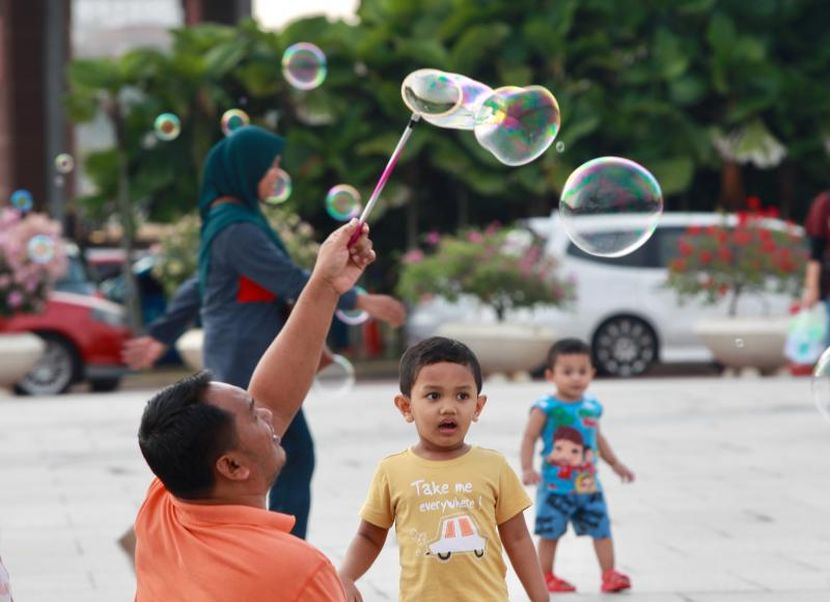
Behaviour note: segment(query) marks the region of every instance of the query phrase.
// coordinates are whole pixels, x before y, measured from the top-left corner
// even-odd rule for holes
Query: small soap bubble
[[[744,348],[745,344],[744,340],[741,338],[736,338],[735,341],[735,346],[740,349]]]
[[[181,131],[181,126],[179,118],[175,114],[167,112],[169,113],[163,113],[157,116],[154,122],[154,130],[158,139],[165,141],[170,141],[176,139],[179,135]]]
[[[434,69],[420,69],[409,74],[402,83],[401,92],[402,98],[407,107],[414,113],[425,116],[438,117],[451,114],[462,104],[463,94],[459,82],[448,73]]]
[[[820,413],[828,420],[830,420],[830,347],[823,352],[814,368],[811,384],[811,391],[813,400]]]
[[[33,206],[33,196],[28,190],[22,189],[12,192],[10,199],[11,205],[16,209],[22,212],[27,212],[32,210]]]
[[[290,197],[292,190],[292,180],[289,174],[282,169],[278,169],[277,177],[274,183],[274,185],[268,197],[264,200],[267,205],[279,205],[285,202]]]
[[[560,153],[564,152],[565,150],[565,146],[564,142],[560,141],[557,141],[555,145],[555,150]]]
[[[620,257],[634,251],[646,242],[654,232],[663,210],[662,192],[658,183],[650,172],[635,162],[619,157],[601,157],[587,162],[575,170],[567,179],[560,198],[559,212],[564,228],[575,245],[589,254],[606,257]],[[595,232],[596,217],[615,216],[621,218],[614,232]]]
[[[301,42],[292,45],[285,50],[282,59],[282,70],[285,80],[293,87],[300,90],[311,90],[321,85],[327,76],[327,63],[326,56],[320,48],[311,43]]]
[[[62,153],[57,155],[55,159],[55,168],[59,174],[67,174],[73,171],[75,164],[74,158],[70,154],[66,153]]]
[[[495,89],[482,103],[476,116],[475,136],[479,143],[488,150],[501,162],[510,166],[524,165],[536,159],[550,147],[559,131],[561,120],[559,105],[553,94],[543,86],[531,86],[524,88],[509,86]]]
[[[240,109],[229,109],[222,115],[221,122],[221,128],[225,136],[229,136],[237,130],[242,127],[249,125],[250,122],[250,118],[246,112]]]
[[[337,398],[345,396],[353,389],[355,382],[355,371],[353,366],[349,360],[341,355],[336,354],[332,356],[332,363],[325,367],[317,373],[314,383],[314,388],[320,395],[330,398]]]
[[[359,309],[349,310],[343,310],[339,309],[335,311],[335,315],[339,320],[348,325],[359,325],[367,321],[370,317],[368,312]],[[355,289],[358,295],[363,295],[368,294],[366,290],[360,286],[356,286]]]
[[[353,187],[347,184],[340,184],[331,188],[328,192],[325,201],[327,213],[334,219],[340,221],[347,221],[359,215],[361,210],[361,198],[359,192]]]
[[[47,263],[53,259],[55,255],[55,242],[50,236],[43,234],[39,234],[32,237],[27,244],[27,253],[30,260],[35,263],[39,264],[43,264]]]

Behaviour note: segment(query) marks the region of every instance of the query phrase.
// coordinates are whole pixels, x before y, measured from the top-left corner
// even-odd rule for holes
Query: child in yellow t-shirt
[[[359,529],[348,550],[340,573],[349,602],[363,600],[354,582],[369,569],[384,545],[388,530],[394,522],[400,550],[400,600],[508,601],[502,544],[530,600],[545,601],[550,600],[522,512],[532,504],[518,478],[499,452],[466,444],[464,439],[472,421],[477,421],[487,399],[481,393],[481,370],[476,357],[462,342],[434,336],[407,349],[400,363],[400,392],[394,402],[406,421],[415,423],[419,441],[413,447],[384,459],[378,466],[363,507]]]

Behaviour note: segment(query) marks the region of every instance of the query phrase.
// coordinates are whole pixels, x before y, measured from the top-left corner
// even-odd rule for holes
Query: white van
[[[595,364],[600,373],[625,377],[642,374],[657,362],[713,362],[714,358],[693,332],[694,323],[707,315],[726,316],[727,301],[709,307],[696,299],[679,306],[675,291],[665,287],[668,263],[677,256],[678,240],[690,226],[722,225],[724,217],[714,213],[664,213],[655,231],[645,244],[631,253],[620,258],[608,258],[588,254],[573,243],[564,230],[557,210],[549,217],[527,219],[526,226],[546,240],[546,253],[559,260],[559,276],[574,278],[576,285],[576,300],[567,308],[542,307],[532,310],[518,310],[507,313],[507,320],[552,328],[558,337],[578,337],[592,344]],[[440,298],[418,305],[413,311],[407,324],[410,343],[433,335],[441,324],[451,321],[495,322],[495,316],[489,308],[481,307],[473,297],[466,297],[454,304]],[[636,222],[626,215],[581,217],[580,230],[598,239],[616,236],[635,227]],[[741,315],[787,315],[792,301],[787,295],[770,293],[762,296],[743,295],[740,300]],[[765,219],[765,226],[776,230],[789,227],[783,221]],[[727,216],[727,225],[735,225],[736,216]]]

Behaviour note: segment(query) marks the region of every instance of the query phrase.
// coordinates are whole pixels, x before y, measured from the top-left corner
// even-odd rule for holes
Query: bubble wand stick
[[[353,245],[360,236],[362,229],[362,224],[365,223],[369,215],[377,201],[385,185],[396,165],[408,140],[412,133],[414,126],[419,122],[421,115],[414,112],[377,183],[359,219],[359,223],[360,227],[356,230],[350,239],[348,246]]]

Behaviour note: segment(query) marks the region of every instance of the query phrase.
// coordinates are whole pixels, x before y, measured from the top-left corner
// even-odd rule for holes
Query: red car
[[[39,335],[46,342],[46,350],[36,366],[14,387],[17,393],[30,395],[52,395],[65,392],[74,382],[89,381],[92,391],[111,391],[116,389],[127,368],[121,361],[121,349],[124,341],[131,336],[122,306],[103,299],[86,275],[85,268],[74,245],[67,244],[69,267],[68,273],[56,286],[57,290],[51,293],[43,312],[36,314],[19,314],[7,319],[0,319],[0,332],[31,332]]]
[[[50,295],[44,312],[37,314],[19,314],[9,319],[0,320],[0,331],[11,332],[32,332],[39,335],[46,342],[46,350],[36,366],[14,387],[17,393],[32,395],[51,395],[63,393],[74,383],[87,380],[93,391],[111,391],[117,388],[121,378],[128,371],[121,361],[121,349],[125,340],[130,337],[130,331],[124,324],[124,311],[122,307],[97,296],[55,291]]]

